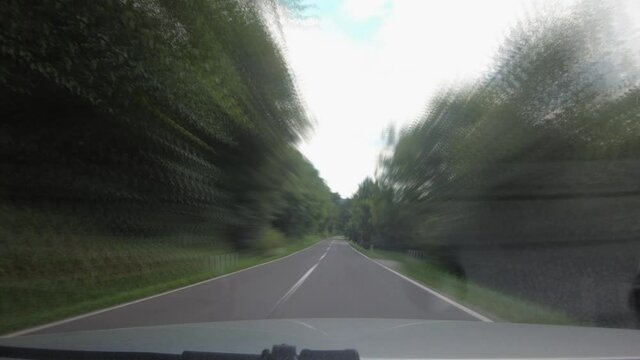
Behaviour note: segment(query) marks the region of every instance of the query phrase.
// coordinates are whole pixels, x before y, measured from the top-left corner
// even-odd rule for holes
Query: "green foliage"
[[[257,250],[262,252],[267,253],[272,250],[282,248],[287,243],[287,239],[285,235],[281,232],[275,229],[267,228],[256,240],[254,247]]]
[[[293,147],[309,124],[282,53],[267,28],[259,5],[240,2],[199,0],[184,2],[157,0],[131,1],[11,1],[0,8],[3,20],[0,36],[0,85],[2,116],[0,143],[1,169],[0,198],[10,209],[24,207],[81,218],[83,232],[144,236],[193,235],[227,239],[234,247],[247,248],[274,220],[287,235],[324,230],[328,209],[314,206],[331,196],[316,172]],[[288,197],[302,219],[288,223],[277,218],[283,211],[279,198]]]
[[[596,184],[614,186],[619,179],[615,173],[594,173],[590,171],[572,171],[588,162],[611,164],[640,158],[640,75],[635,58],[618,36],[608,9],[594,2],[577,4],[569,14],[550,17],[540,16],[523,23],[506,39],[491,70],[476,82],[443,90],[433,98],[422,117],[413,125],[397,133],[389,132],[390,155],[381,159],[379,175],[376,180],[366,179],[348,204],[349,218],[345,230],[351,238],[362,244],[374,243],[393,248],[420,248],[428,251],[435,247],[479,241],[517,240],[539,236],[528,228],[553,221],[560,239],[576,229],[564,229],[558,220],[524,209],[521,214],[530,216],[512,224],[504,224],[505,214],[497,211],[494,199],[534,198],[542,192],[569,196],[583,188],[592,192]],[[549,241],[551,230],[547,229],[543,237]]]
[[[281,50],[266,24],[261,3],[231,0],[96,0],[9,0],[0,5],[0,182],[0,318],[10,318],[15,327],[40,320],[68,314],[65,309],[90,301],[103,303],[106,296],[118,298],[134,289],[212,274],[206,256],[217,251],[273,253],[273,247],[281,251],[314,233],[328,231],[332,212],[331,193],[317,173],[294,146],[310,125]]]
[[[290,166],[281,173],[284,180],[283,186],[284,190],[281,195],[279,208],[275,215],[273,225],[282,231],[288,236],[299,236],[307,233],[326,232],[331,230],[333,215],[337,210],[329,188],[320,177],[314,166],[298,152],[291,152]]]

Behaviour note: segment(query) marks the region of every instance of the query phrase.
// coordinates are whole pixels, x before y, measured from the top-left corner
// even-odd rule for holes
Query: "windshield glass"
[[[0,334],[10,336],[240,320],[334,318],[416,319],[549,324],[634,329],[640,319],[640,2],[493,0],[416,1],[404,0],[170,0],[37,1],[4,1],[0,7]]]

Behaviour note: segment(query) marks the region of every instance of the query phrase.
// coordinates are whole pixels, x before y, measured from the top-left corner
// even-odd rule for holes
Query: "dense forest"
[[[273,39],[257,3],[232,1],[58,1],[44,2],[18,1],[4,8],[1,37],[2,125],[0,148],[3,175],[0,184],[4,212],[24,208],[57,213],[77,220],[86,231],[137,236],[187,235],[224,240],[238,248],[248,248],[264,229],[271,227],[287,235],[295,236],[328,230],[333,209],[332,195],[311,164],[294,147],[309,125],[281,50]]]
[[[340,198],[331,192],[310,162],[295,148],[310,126],[305,109],[297,93],[294,78],[285,60],[282,45],[268,24],[276,22],[273,2],[189,0],[89,1],[82,0],[20,1],[0,5],[0,160],[0,317],[6,318],[0,331],[56,317],[45,313],[64,307],[197,274],[211,276],[213,254],[241,253],[278,254],[277,250],[314,235],[333,231]]]
[[[348,235],[358,242],[398,248],[425,248],[444,245],[482,226],[497,226],[481,219],[491,199],[511,199],[565,194],[582,186],[590,186],[588,178],[572,178],[570,164],[616,163],[640,158],[640,76],[635,55],[618,36],[611,18],[614,14],[603,5],[589,2],[577,5],[568,14],[551,16],[545,13],[521,23],[503,43],[491,69],[478,80],[441,90],[431,101],[420,118],[412,125],[399,131],[389,130],[385,137],[390,147],[383,152],[376,178],[364,180],[344,211],[342,222]],[[592,173],[587,174],[594,183],[610,176],[606,181],[615,182],[615,174]],[[544,190],[552,193],[539,193],[544,185],[557,188]],[[567,181],[563,189],[553,181]],[[509,230],[492,228],[497,233]],[[592,186],[589,191],[600,191]],[[552,174],[559,165],[560,171]]]
[[[295,147],[312,127],[279,38],[276,2],[235,0],[58,0],[50,1],[10,0],[0,8],[0,259],[0,332],[36,324],[169,289],[289,253],[310,243],[321,235],[341,233],[363,246],[427,254],[449,271],[550,305],[565,304],[586,314],[596,308],[616,309],[605,298],[628,290],[611,287],[631,283],[637,269],[637,245],[640,210],[640,71],[636,49],[624,37],[624,27],[611,20],[622,15],[594,1],[581,2],[565,13],[534,16],[518,24],[503,43],[491,68],[475,80],[441,89],[411,126],[389,130],[375,177],[365,179],[351,198],[343,200],[329,189],[315,168]],[[577,304],[587,289],[596,303]],[[303,7],[299,1],[284,1],[294,9]]]
[[[411,125],[396,132],[392,127],[386,134],[388,148],[383,151],[375,178],[365,179],[342,210],[338,220],[349,237],[364,246],[400,251],[418,256],[426,265],[433,264],[458,278],[557,309],[585,323],[619,327],[636,327],[640,318],[639,226],[640,206],[640,73],[637,38],[620,9],[588,0],[557,14],[542,13],[520,22],[502,44],[491,68],[478,79],[443,89],[433,97],[421,117]]]

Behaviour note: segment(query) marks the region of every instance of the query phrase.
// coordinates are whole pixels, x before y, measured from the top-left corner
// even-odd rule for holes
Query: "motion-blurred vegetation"
[[[569,308],[586,317],[618,315],[628,306],[628,296],[638,263],[636,248],[640,228],[636,220],[640,207],[636,199],[640,191],[637,180],[640,156],[640,72],[637,34],[628,32],[631,28],[620,9],[594,1],[585,1],[557,14],[539,14],[521,22],[504,41],[491,69],[478,80],[442,90],[432,100],[421,117],[412,125],[397,132],[390,128],[387,134],[388,148],[382,154],[376,177],[365,179],[338,218],[346,235],[361,245],[396,250],[412,249],[430,254],[432,259],[457,276],[481,279],[486,283]],[[520,250],[529,254],[514,259]]]
[[[115,281],[113,287],[100,287],[101,293],[123,291],[200,274],[209,254],[270,251],[275,247],[285,247],[308,235],[333,231],[338,199],[333,195],[310,163],[294,147],[310,125],[282,51],[268,27],[269,3],[228,0],[221,1],[115,0],[96,1],[72,0],[35,1],[9,0],[0,6],[0,170],[0,313],[4,330],[29,323],[13,320],[45,310],[49,311],[98,296],[85,288],[97,281]],[[72,293],[51,295],[52,289],[74,289]],[[166,275],[147,276],[158,271]]]
[[[640,159],[640,74],[637,56],[618,38],[609,9],[592,1],[576,5],[567,15],[538,16],[520,24],[504,42],[492,69],[478,81],[439,91],[416,124],[397,132],[390,128],[386,136],[390,147],[381,159],[376,178],[364,180],[341,214],[340,221],[346,233],[358,243],[413,248],[446,245],[454,233],[461,237],[461,227],[482,226],[473,220],[483,209],[472,204],[498,197],[507,199],[523,196],[536,197],[540,189],[526,188],[531,176],[548,176],[549,164],[558,164],[561,170],[571,171],[568,164],[624,161]],[[617,175],[588,173],[593,179],[573,179],[566,188],[548,190],[568,192],[597,177]]]

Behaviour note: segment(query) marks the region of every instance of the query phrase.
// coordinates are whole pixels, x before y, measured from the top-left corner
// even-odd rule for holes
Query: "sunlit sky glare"
[[[314,123],[314,129],[299,146],[304,155],[314,164],[331,189],[345,197],[351,196],[365,177],[374,175],[379,152],[383,148],[382,133],[391,123],[398,129],[415,121],[433,94],[444,85],[480,76],[492,62],[498,48],[513,26],[528,13],[534,13],[544,7],[567,8],[568,2],[546,2],[526,0],[397,0],[316,0],[303,2],[312,5],[305,13],[305,18],[284,18],[283,25],[287,59],[295,74],[300,92]]]

